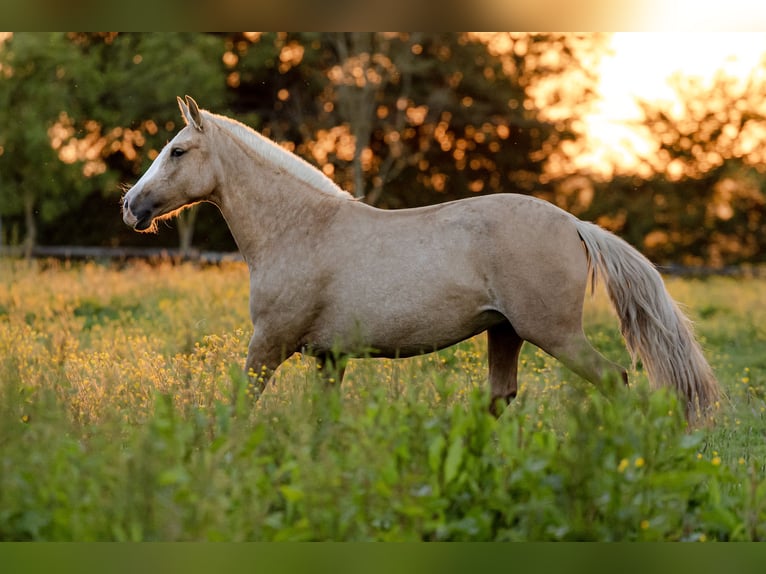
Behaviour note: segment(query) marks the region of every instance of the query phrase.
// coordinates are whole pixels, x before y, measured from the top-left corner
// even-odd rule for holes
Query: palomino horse
[[[369,350],[373,356],[404,357],[438,350],[487,330],[491,410],[496,413],[517,394],[517,363],[522,342],[528,341],[550,354],[579,375],[603,389],[627,380],[626,372],[593,349],[582,331],[582,312],[587,283],[601,277],[618,314],[622,333],[633,358],[640,357],[653,384],[673,386],[684,401],[690,420],[708,409],[719,398],[718,384],[693,335],[689,322],[668,294],[660,275],[647,259],[623,240],[546,202],[528,196],[506,193],[467,199],[422,208],[385,211],[356,201],[317,169],[241,123],[199,109],[193,98],[177,99],[187,124],[164,148],[147,171],[123,198],[123,220],[138,231],[155,230],[157,218],[170,217],[179,209],[204,200],[219,206],[248,265],[250,278],[250,313],[254,329],[245,366],[260,395],[272,372],[292,353],[305,350],[317,356],[320,366],[338,353],[345,357]]]

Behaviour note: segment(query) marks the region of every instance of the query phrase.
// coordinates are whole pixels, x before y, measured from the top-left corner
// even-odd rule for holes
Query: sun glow
[[[749,0],[728,0],[724,2],[717,0],[650,0],[643,10],[648,30],[674,32],[685,31],[722,31],[733,32],[762,31],[766,22],[766,4]]]
[[[609,175],[614,171],[630,171],[639,167],[637,156],[650,154],[655,146],[636,127],[642,116],[636,100],[668,102],[671,107],[678,101],[670,81],[674,75],[695,76],[708,83],[720,71],[731,77],[745,79],[760,63],[766,50],[766,33],[614,33],[608,47],[610,53],[602,58],[599,67],[599,92],[601,99],[593,112],[585,117],[590,143],[590,150],[575,161],[578,167]]]

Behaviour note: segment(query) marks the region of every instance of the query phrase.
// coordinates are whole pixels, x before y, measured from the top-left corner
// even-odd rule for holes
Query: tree
[[[96,156],[99,167],[130,181],[138,177],[180,127],[181,120],[174,102],[176,97],[191,94],[213,110],[224,107],[226,86],[221,59],[224,49],[223,38],[209,34],[193,33],[102,33],[98,34],[72,34],[72,40],[97,70],[99,79],[93,104],[78,125],[81,142]],[[196,207],[181,213],[178,218],[179,243],[182,253],[191,248],[197,213]]]
[[[213,109],[221,109],[225,103],[226,88],[222,71],[223,37],[196,33],[164,34],[99,33],[41,34],[16,33],[0,47],[0,120],[4,128],[1,134],[0,215],[23,215],[27,253],[35,245],[40,221],[46,222],[77,209],[87,196],[94,193],[113,195],[119,192],[118,182],[134,181],[179,127],[179,115],[172,103],[177,95],[194,94]],[[182,249],[190,249],[196,214],[190,209],[179,218],[179,236]]]
[[[351,105],[337,107],[355,111],[355,122],[371,124],[369,141],[355,137],[358,144],[354,160],[358,164],[359,148],[367,145],[367,199],[374,204],[380,199],[384,185],[396,179],[415,183],[414,190],[404,202],[389,194],[383,200],[390,205],[432,203],[434,191],[445,200],[472,194],[515,190],[530,194],[567,169],[564,148],[580,136],[574,128],[579,108],[591,99],[595,79],[581,62],[583,38],[571,35],[507,34],[381,34],[372,39],[344,36],[347,49],[338,51],[340,63],[330,70],[331,84],[341,84],[336,102],[351,101]],[[561,82],[564,77],[579,73],[579,82]],[[598,35],[589,39],[591,44],[602,40]],[[358,181],[358,166],[354,166],[354,181]],[[367,55],[366,49],[384,51]],[[340,68],[344,74],[333,73]]]
[[[82,177],[85,161],[65,149],[65,143],[74,133],[72,119],[80,114],[83,101],[81,97],[93,75],[88,62],[80,58],[78,51],[64,34],[26,34],[13,34],[0,47],[0,125],[4,126],[0,134],[0,215],[23,215],[25,252],[29,255],[36,241],[39,220],[48,221],[73,208],[100,181]]]
[[[414,75],[424,73],[432,63],[412,57],[422,52],[421,40],[424,35],[420,33],[409,34],[349,32],[327,34],[327,40],[339,61],[326,72],[330,83],[329,97],[337,106],[338,118],[349,127],[353,139],[352,188],[356,197],[363,198],[370,204],[377,204],[383,190],[383,184],[397,175],[407,163],[402,153],[401,134],[407,122],[407,112],[422,122],[425,118],[425,108],[411,109],[412,81]],[[369,182],[365,182],[365,164],[370,164],[375,155],[372,148],[375,127],[384,131],[382,141],[386,148],[379,158],[376,173]],[[396,102],[392,111],[387,105],[387,100]],[[412,155],[410,161],[417,161],[419,155]]]
[[[654,225],[644,238],[644,245],[653,250],[667,252],[669,243],[679,246],[696,262],[706,261],[715,265],[746,261],[763,255],[766,244],[766,152],[761,143],[766,135],[766,106],[761,95],[766,88],[766,61],[743,82],[719,73],[708,86],[696,78],[677,76],[673,83],[679,98],[674,108],[659,104],[642,103],[645,128],[656,143],[656,149],[643,160],[655,176],[650,177]]]
[[[426,204],[478,193],[509,191],[532,192],[568,167],[564,163],[566,143],[577,141],[577,107],[590,99],[594,79],[581,59],[583,38],[574,35],[385,33],[284,34],[241,36],[231,41],[230,78],[244,109],[257,112],[264,132],[320,166],[334,180],[370,203],[391,207]],[[578,82],[544,82],[580,72]],[[566,113],[551,114],[557,106],[566,108]]]

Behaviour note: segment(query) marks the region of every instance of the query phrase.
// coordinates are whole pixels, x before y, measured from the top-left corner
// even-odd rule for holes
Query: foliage
[[[628,239],[654,261],[663,262],[680,261],[690,264],[729,265],[763,260],[763,246],[766,239],[766,177],[764,173],[764,152],[760,144],[766,131],[766,108],[760,95],[766,87],[763,73],[766,66],[765,62],[743,81],[718,74],[709,85],[694,78],[676,76],[674,82],[677,100],[674,104],[642,102],[643,125],[654,145],[637,174],[619,177],[601,186],[597,192],[603,199],[587,213],[590,217],[609,216],[612,228]]]
[[[0,539],[13,540],[762,540],[766,535],[766,481],[762,435],[766,423],[763,296],[766,288],[761,280],[668,281],[671,292],[698,314],[698,331],[728,395],[714,427],[687,431],[676,399],[663,392],[648,391],[642,372],[632,373],[633,387],[605,398],[535,348],[525,347],[522,355],[520,395],[498,421],[486,414],[485,364],[487,343],[480,337],[436,354],[400,361],[353,361],[341,389],[323,390],[310,359],[292,357],[256,406],[230,397],[239,384],[247,339],[247,270],[239,265],[211,268],[136,265],[120,270],[88,265],[68,267],[0,262]],[[627,355],[602,292],[586,307],[586,328],[593,343],[614,360],[627,362]]]
[[[551,156],[561,155],[561,143],[580,136],[573,127],[573,110],[591,99],[596,79],[585,72],[582,43],[594,48],[601,36],[505,34],[405,33],[315,33],[246,35],[231,43],[231,79],[248,111],[256,111],[272,138],[292,141],[297,152],[326,167],[337,182],[368,202],[390,207],[419,205],[482,193],[515,190],[528,193],[546,181],[540,177],[551,171]],[[580,70],[579,82],[540,89],[547,80],[566,77]],[[550,114],[551,109],[563,102],[569,114]]]
[[[193,94],[214,109],[219,109],[224,105],[225,87],[220,59],[222,44],[220,39],[210,35],[194,33],[111,33],[107,34],[71,34],[70,40],[98,72],[99,83],[92,87],[97,101],[75,125],[81,133],[87,130],[98,130],[100,159],[106,162],[109,169],[126,176],[138,177],[168,140],[172,138],[183,123],[174,100],[178,95]]]
[[[82,112],[85,87],[92,78],[92,71],[79,57],[76,49],[62,33],[42,34],[19,34],[0,45],[0,124],[4,125],[0,138],[0,216],[23,214],[25,223],[25,243],[29,249],[36,241],[37,213],[46,223],[77,206],[80,200],[102,182],[98,179],[90,180],[82,177],[80,162],[68,157],[63,161],[58,158],[58,149],[65,143],[67,127],[65,109],[73,116]]]
[[[81,207],[88,196],[110,195],[108,203],[114,214],[120,190],[117,182],[135,179],[179,127],[177,107],[173,103],[176,95],[193,92],[215,107],[223,106],[225,90],[220,61],[221,41],[214,36],[194,34],[112,34],[17,33],[0,45],[0,105],[0,117],[5,128],[0,136],[1,156],[0,215],[10,216],[23,213],[27,247],[35,244],[39,213],[42,223],[63,222],[69,236],[78,233],[76,225],[64,223]]]

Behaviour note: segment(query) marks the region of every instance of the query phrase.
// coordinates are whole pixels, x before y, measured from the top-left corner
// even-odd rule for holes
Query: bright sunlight
[[[637,157],[651,152],[654,144],[634,125],[642,120],[637,100],[676,102],[677,98],[671,84],[673,75],[697,76],[707,83],[718,73],[744,79],[758,66],[766,51],[766,33],[614,33],[608,46],[609,53],[603,57],[599,66],[601,99],[594,111],[586,117],[588,135],[591,141],[589,153],[579,158],[577,163],[581,167],[588,167],[598,172],[608,174],[613,170],[630,170],[638,165]]]

